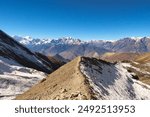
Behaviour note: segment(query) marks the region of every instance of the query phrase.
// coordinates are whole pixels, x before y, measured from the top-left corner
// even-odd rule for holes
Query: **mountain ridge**
[[[46,77],[46,75],[52,72],[58,68],[65,63],[55,60],[55,58],[54,57],[52,62],[48,57],[39,53],[35,53],[31,51],[23,45],[18,42],[4,32],[0,30],[0,99],[12,99],[16,97],[16,95],[23,93],[25,91],[37,83],[45,77]]]
[[[55,55],[59,55],[66,59],[72,60],[73,59],[78,56],[96,57],[100,57],[103,54],[107,52],[117,52],[121,53],[126,52],[137,53],[150,52],[150,38],[148,37],[134,37],[130,38],[128,37],[118,40],[114,41],[96,40],[87,41],[83,41],[79,39],[67,38],[52,39],[48,41],[44,41],[47,43],[43,43],[44,40],[42,40],[38,39],[37,42],[33,39],[34,41],[29,44],[23,44],[26,46],[31,49],[31,50],[40,52],[46,55],[55,56]],[[71,51],[71,53],[70,54],[66,54]]]
[[[150,86],[132,78],[134,74],[129,72],[124,68],[125,64],[119,63],[111,63],[101,60],[99,60],[95,58],[82,57],[78,57],[66,64],[59,69],[55,71],[51,74],[43,81],[40,83],[36,85],[26,92],[24,94],[17,96],[17,100],[19,99],[24,100],[29,99],[40,100],[51,99],[58,100],[65,99],[72,100],[95,99],[101,100],[106,99],[118,99],[139,99],[137,100],[146,99],[150,99],[149,92],[150,94]],[[52,78],[55,77],[55,79]]]

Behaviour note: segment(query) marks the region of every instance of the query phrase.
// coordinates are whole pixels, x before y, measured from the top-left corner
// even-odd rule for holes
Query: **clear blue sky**
[[[150,36],[150,0],[0,0],[0,28],[6,32],[11,35],[19,35],[24,36],[28,35],[33,37],[48,38],[46,37],[55,38],[64,37],[69,36],[86,40],[93,39],[118,39],[123,37],[138,36]]]

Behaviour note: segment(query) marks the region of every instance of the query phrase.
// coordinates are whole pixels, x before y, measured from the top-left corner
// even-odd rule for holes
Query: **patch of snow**
[[[140,63],[133,61],[132,62],[137,65]]]
[[[129,63],[123,63],[121,64],[125,67],[131,67],[131,64]]]
[[[131,37],[131,39],[135,40],[139,40],[143,38],[144,37]]]
[[[13,60],[1,57],[0,58],[0,100],[5,99],[12,99],[16,97],[17,95],[22,93],[26,91],[41,80],[46,77],[46,74],[42,72],[38,71],[34,69],[24,67],[20,65],[19,64],[14,62]]]
[[[132,74],[131,74],[126,70],[122,64],[123,63],[119,63],[115,65],[113,64],[107,64],[97,60],[91,60],[94,62],[92,63],[87,60],[82,60],[80,64],[80,68],[81,72],[85,75],[89,82],[91,87],[92,87],[92,91],[96,94],[97,99],[150,99],[150,86],[147,85],[133,79],[132,78]],[[96,61],[96,65],[94,64]],[[128,66],[127,63],[126,65]]]
[[[131,68],[143,74],[145,74],[150,75],[150,73],[146,71],[142,70],[139,68],[133,66],[129,63],[122,63],[122,65],[126,68]]]
[[[30,41],[32,41],[32,37],[28,36],[25,36],[24,38]]]

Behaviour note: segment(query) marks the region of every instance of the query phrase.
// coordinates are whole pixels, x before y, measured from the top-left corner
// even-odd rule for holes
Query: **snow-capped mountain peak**
[[[16,35],[11,36],[18,41],[20,41],[24,38],[23,37]]]
[[[65,37],[57,39],[63,43],[61,44],[80,44],[82,41],[79,39],[75,39],[71,37]]]
[[[20,43],[25,45],[30,44],[30,42],[34,39],[32,37],[28,36],[23,37],[15,35],[13,36],[12,37],[16,40],[20,42]]]
[[[27,47],[33,51],[40,52],[44,53],[46,55],[50,55],[54,56],[58,54],[62,56],[63,58],[68,59],[73,58],[77,56],[86,56],[91,57],[95,51],[99,57],[102,53],[108,52],[150,52],[150,38],[148,37],[129,37],[123,38],[119,40],[112,41],[104,40],[97,40],[85,41],[78,39],[77,39],[70,37],[65,37],[57,39],[31,39],[30,37],[24,38],[21,40],[19,36],[19,42],[23,44]],[[18,37],[13,37],[17,39],[18,41]],[[68,51],[69,53],[71,50],[71,52],[68,56]],[[73,57],[68,57],[71,56]]]
[[[25,36],[24,38],[28,40],[32,40],[32,37],[30,36]]]
[[[134,41],[138,42],[144,37],[131,37],[131,39],[136,40]]]
[[[131,37],[131,39],[133,39],[138,40],[144,38],[142,37]]]

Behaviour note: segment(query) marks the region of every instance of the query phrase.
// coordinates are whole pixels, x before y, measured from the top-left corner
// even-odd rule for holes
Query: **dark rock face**
[[[56,66],[53,64],[51,64],[50,60],[46,59],[46,57],[42,56],[37,56],[39,55],[32,52],[27,48],[23,45],[19,43],[11,37],[2,31],[0,29],[0,56],[10,59],[14,60],[18,63],[26,67],[33,68],[37,70],[42,71],[46,73],[50,73],[55,69],[61,66],[58,65]],[[56,67],[53,67],[54,66]]]

